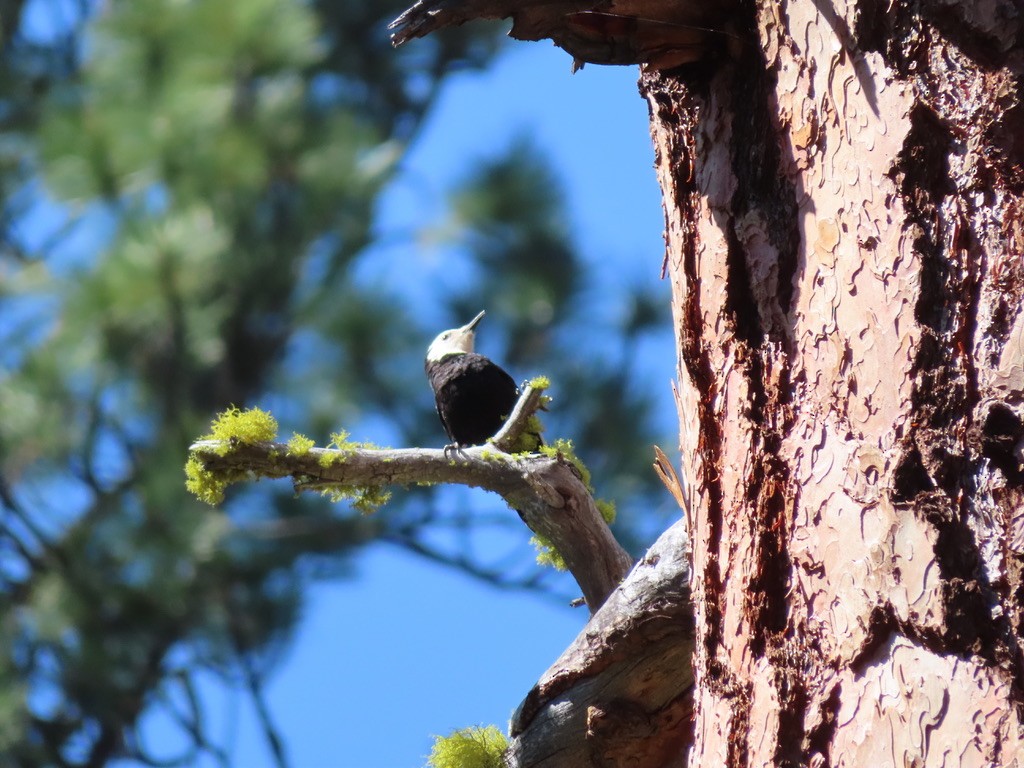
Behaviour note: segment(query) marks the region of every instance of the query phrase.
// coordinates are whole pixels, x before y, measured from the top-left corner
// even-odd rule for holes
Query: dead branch
[[[514,39],[534,41],[548,38],[573,56],[576,69],[584,63],[607,64],[648,64],[656,69],[667,69],[700,59],[714,47],[734,38],[724,27],[731,4],[709,0],[419,0],[389,25],[395,47],[449,26],[457,26],[472,20],[511,18],[514,23],[509,33]]]
[[[529,418],[539,410],[543,404],[544,397],[542,388],[526,385],[512,412],[508,417],[506,422],[490,442],[496,447],[505,452],[511,451],[519,437],[526,429]]]
[[[633,560],[616,541],[574,466],[561,455],[508,454],[492,443],[451,452],[438,449],[385,449],[354,446],[337,449],[314,448],[294,453],[284,443],[205,440],[194,443],[190,450],[208,472],[227,477],[277,478],[292,477],[296,491],[323,491],[450,483],[482,488],[498,494],[516,511],[531,530],[553,544],[577,582],[593,614],[630,570]],[[541,391],[528,386],[498,439],[504,443],[513,442],[540,402]]]
[[[694,628],[689,586],[688,543],[683,519],[666,531],[589,622],[582,632],[532,689],[513,717],[510,730],[512,741],[506,757],[509,768],[590,768],[594,766],[629,766],[636,768],[685,764],[685,751],[692,737],[692,664]]]

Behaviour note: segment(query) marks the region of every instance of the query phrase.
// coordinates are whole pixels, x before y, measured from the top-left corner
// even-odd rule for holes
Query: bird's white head
[[[474,336],[475,328],[485,314],[485,310],[481,312],[464,326],[444,331],[438,335],[428,347],[426,358],[428,362],[437,362],[450,355],[469,353],[474,351]]]

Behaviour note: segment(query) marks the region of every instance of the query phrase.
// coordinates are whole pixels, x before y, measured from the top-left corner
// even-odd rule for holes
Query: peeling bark
[[[1023,753],[1024,661],[1021,650],[1024,555],[1024,352],[1022,348],[1024,135],[1024,39],[1019,8],[1007,2],[910,4],[764,2],[749,23],[760,37],[760,49],[706,77],[645,72],[641,88],[650,105],[658,174],[665,196],[667,247],[680,359],[679,401],[685,475],[695,484],[693,585],[697,627],[694,765],[1003,765]]]

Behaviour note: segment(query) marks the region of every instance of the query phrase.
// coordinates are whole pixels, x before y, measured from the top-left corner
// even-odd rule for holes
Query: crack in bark
[[[972,340],[976,332],[981,277],[967,250],[970,235],[959,209],[946,204],[957,191],[949,173],[947,158],[953,148],[954,137],[939,117],[928,108],[918,107],[911,116],[912,124],[897,166],[903,170],[898,183],[912,225],[918,227],[914,245],[921,256],[921,290],[914,313],[923,330],[915,363],[918,374],[911,400],[916,428],[908,437],[894,475],[893,499],[927,521],[937,533],[934,556],[939,567],[945,622],[942,638],[921,627],[903,627],[904,633],[939,651],[978,655],[995,664],[1016,645],[1008,615],[992,620],[992,611],[1000,601],[985,572],[977,541],[967,522],[975,513],[975,481],[982,456],[976,444],[978,427],[972,420],[981,395]]]
[[[724,496],[720,481],[722,434],[714,409],[718,393],[710,353],[702,347],[701,332],[703,321],[696,261],[697,229],[695,191],[681,203],[680,216],[683,228],[681,263],[686,280],[686,294],[678,298],[682,309],[682,325],[677,334],[680,341],[680,360],[698,393],[698,420],[701,425],[698,449],[702,474],[698,485],[707,499],[708,550],[716,553],[721,541]],[[650,106],[653,121],[672,128],[671,135],[674,140],[668,161],[678,189],[692,188],[693,169],[688,160],[696,154],[690,148],[703,103],[675,77],[649,71],[642,76],[641,88]],[[702,576],[705,594],[715,595],[715,599],[705,603],[708,609],[704,638],[706,653],[713,659],[721,638],[721,607],[717,602],[721,595],[721,580],[716,556],[712,555]],[[663,167],[667,160],[660,159]]]

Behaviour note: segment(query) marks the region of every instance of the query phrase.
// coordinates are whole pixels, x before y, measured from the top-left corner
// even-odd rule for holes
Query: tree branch
[[[253,660],[236,637],[236,649],[238,661],[242,669],[246,685],[248,689],[260,724],[277,768],[288,768],[289,764],[285,753],[284,742],[272,718],[264,693],[262,676],[257,671]]]
[[[586,63],[623,65],[645,63],[656,69],[669,69],[700,59],[716,46],[738,39],[723,28],[733,3],[720,0],[572,0],[419,0],[389,25],[394,46],[450,26],[456,26],[472,20],[510,18],[514,21],[509,35],[515,39],[533,41],[549,39],[573,56],[576,69]]]
[[[460,25],[468,21],[480,19],[498,19],[510,17],[532,7],[556,5],[561,14],[574,10],[581,10],[603,3],[598,0],[582,0],[554,3],[549,0],[419,0],[389,25],[392,36],[392,44],[396,47],[412,39],[424,36],[445,27]]]
[[[505,423],[489,442],[503,452],[508,452],[513,449],[520,435],[525,431],[529,418],[542,408],[544,397],[542,387],[527,385]]]
[[[387,486],[450,483],[482,488],[500,494],[534,533],[551,542],[578,583],[593,614],[630,570],[633,560],[613,536],[575,466],[561,454],[508,454],[493,443],[452,452],[436,449],[377,449],[353,445],[335,449],[311,448],[307,450],[290,449],[287,444],[266,442],[248,443],[234,440],[200,440],[191,446],[192,454],[217,481],[228,482],[244,479],[292,477],[297,491],[314,490],[356,497],[365,501]],[[501,445],[512,443],[540,402],[541,390],[528,386],[497,439]]]
[[[506,757],[509,768],[590,768],[594,766],[632,766],[636,768],[685,764],[685,752],[691,740],[694,628],[689,586],[688,541],[682,519],[663,534],[572,643],[532,689],[511,719],[511,741]]]

